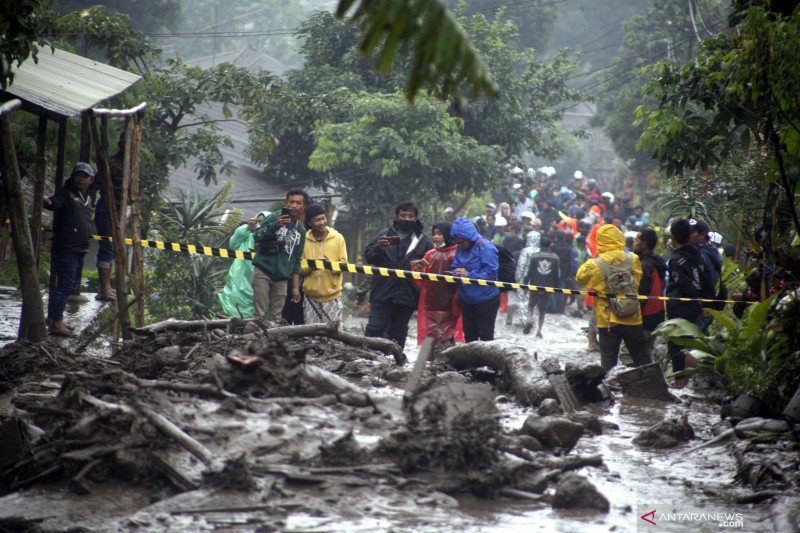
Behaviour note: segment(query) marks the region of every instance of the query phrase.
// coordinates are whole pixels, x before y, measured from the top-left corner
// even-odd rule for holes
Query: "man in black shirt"
[[[558,287],[561,280],[561,272],[559,256],[551,251],[552,240],[548,237],[542,237],[540,244],[541,250],[530,257],[528,272],[524,280],[525,284],[548,287]],[[533,323],[533,314],[534,308],[539,307],[539,315],[538,328],[536,338],[542,338],[542,330],[550,297],[550,293],[541,290],[531,291],[528,307],[527,321],[523,330],[525,334],[530,333]]]
[[[668,265],[668,280],[666,290],[666,296],[673,298],[714,298],[714,289],[699,251],[690,241],[692,230],[689,220],[681,219],[672,224],[670,230],[674,251]],[[682,318],[696,324],[703,312],[700,302],[694,301],[682,301],[671,299],[666,304],[667,319]],[[692,357],[684,354],[682,347],[671,342],[668,345],[668,352],[672,362],[673,371],[677,372],[685,369],[687,365],[692,366],[697,363]],[[682,387],[688,383],[688,378],[678,378],[675,386]]]
[[[642,267],[642,277],[638,289],[638,294],[645,296],[663,296],[667,266],[661,257],[653,252],[658,242],[658,234],[652,229],[646,228],[637,234],[633,244],[633,250],[639,257]],[[652,331],[664,320],[665,314],[664,310],[665,306],[662,300],[640,300],[643,323],[647,345],[647,352],[652,354],[653,344]]]

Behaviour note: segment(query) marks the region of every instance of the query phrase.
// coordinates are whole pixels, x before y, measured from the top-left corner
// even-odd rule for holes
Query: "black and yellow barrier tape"
[[[587,290],[576,290],[462,277],[451,275],[429,273],[324,260],[303,260],[300,267],[315,270],[329,270],[337,272],[362,273],[371,276],[397,277],[407,279],[466,284],[467,285],[492,286],[500,288],[517,289],[574,295],[591,296],[605,298],[607,295]],[[191,244],[176,243],[148,240],[142,240],[140,246],[179,253],[195,254],[232,259],[251,260],[255,257],[255,253]],[[734,304],[737,301],[694,298],[680,298],[661,296],[633,295],[616,295],[616,298],[625,298],[629,299],[713,303],[721,302]],[[93,235],[92,239],[112,241],[111,237]],[[133,245],[132,238],[125,238],[125,245]]]

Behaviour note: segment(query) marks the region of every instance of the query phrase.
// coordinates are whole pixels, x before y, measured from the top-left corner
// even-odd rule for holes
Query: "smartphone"
[[[281,210],[281,216],[287,215],[291,215],[291,210],[287,207],[283,207]]]
[[[385,237],[390,244],[396,244],[400,242],[401,238],[400,236],[394,235],[392,236],[385,236]]]

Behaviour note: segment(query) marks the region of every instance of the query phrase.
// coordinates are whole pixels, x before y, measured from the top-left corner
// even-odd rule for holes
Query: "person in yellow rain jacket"
[[[617,364],[620,345],[623,339],[635,365],[639,366],[651,362],[647,352],[640,307],[637,302],[634,313],[630,316],[620,317],[611,310],[608,298],[595,298],[594,311],[598,330],[601,356],[601,364],[607,372]],[[576,281],[588,289],[602,294],[606,293],[606,277],[597,262],[599,258],[609,265],[618,265],[629,260],[632,269],[635,283],[632,294],[636,294],[638,285],[642,276],[642,268],[638,257],[632,253],[626,253],[624,236],[618,228],[609,223],[599,228],[596,239],[598,257],[587,261],[580,267],[576,275]]]
[[[341,320],[342,273],[329,270],[314,270],[310,268],[301,266],[301,276],[303,276],[303,291],[305,295],[304,314],[304,320],[306,324]],[[318,204],[312,204],[307,207],[305,213],[308,229],[302,257],[303,260],[313,260],[322,259],[338,262],[348,262],[345,239],[340,233],[328,225],[326,213],[322,206]]]

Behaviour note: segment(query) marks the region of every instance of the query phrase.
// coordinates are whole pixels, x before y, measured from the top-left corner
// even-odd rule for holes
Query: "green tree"
[[[131,29],[143,32],[153,32],[177,29],[179,23],[182,17],[181,0],[103,0],[102,5],[111,14],[120,13],[128,15]],[[60,0],[53,3],[53,8],[57,13],[64,15],[81,11],[98,5],[98,0]],[[187,8],[184,12],[191,12]]]
[[[650,155],[637,150],[636,145],[642,130],[642,126],[634,126],[634,112],[640,104],[653,104],[652,98],[641,93],[650,76],[645,67],[664,58],[681,65],[693,58],[697,50],[700,32],[707,36],[706,30],[698,21],[693,22],[687,3],[681,0],[668,0],[654,3],[645,12],[630,17],[624,24],[624,35],[621,47],[611,66],[599,70],[582,85],[585,89],[598,96],[598,111],[591,124],[598,126],[603,126],[617,153],[636,173],[643,174],[657,166]],[[720,0],[699,0],[688,3],[702,13],[708,24],[707,29],[715,32],[724,27],[725,19],[724,9]]]
[[[408,198],[445,198],[454,193],[485,189],[497,174],[502,151],[497,147],[481,145],[475,139],[459,134],[463,121],[448,114],[446,104],[429,97],[417,97],[415,105],[409,107],[400,94],[393,95],[360,93],[345,98],[349,117],[333,122],[319,123],[316,132],[316,146],[308,161],[310,168],[323,172],[330,172],[347,205],[359,213],[369,215],[390,213],[394,205]]]
[[[538,2],[534,4],[529,2],[504,4],[494,0],[448,0],[447,3],[451,10],[463,12],[467,16],[479,13],[492,23],[497,18],[511,18],[519,29],[518,36],[507,44],[521,51],[532,48],[541,53],[547,48],[547,44],[558,17],[558,7],[555,2]],[[494,65],[491,69],[494,76]],[[497,83],[502,87],[502,83]]]
[[[37,44],[42,45],[47,43],[42,37],[42,24],[39,16],[44,4],[43,0],[16,0],[12,2],[4,2],[3,7],[0,11],[0,85],[4,90],[13,80],[12,66],[16,63],[18,66],[30,56],[36,61]]]

